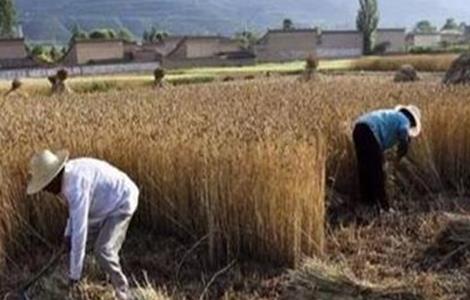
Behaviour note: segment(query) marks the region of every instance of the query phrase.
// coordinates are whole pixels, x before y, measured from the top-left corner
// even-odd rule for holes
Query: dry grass
[[[433,55],[407,55],[383,57],[366,57],[351,62],[351,70],[378,71],[396,71],[403,65],[412,65],[417,71],[432,72],[443,72],[447,71],[451,64],[458,56],[454,54],[445,54]]]
[[[2,150],[0,180],[1,184],[0,247],[6,263],[13,267],[21,256],[23,263],[34,263],[34,258],[28,255],[32,246],[42,243],[53,244],[56,238],[61,236],[65,213],[52,199],[25,199],[24,190],[27,160],[34,151],[46,147],[71,149],[74,156],[89,155],[107,159],[131,174],[142,188],[143,195],[135,225],[162,232],[168,232],[195,243],[199,241],[206,247],[206,256],[213,261],[230,262],[230,258],[248,255],[254,258],[296,265],[304,255],[319,253],[323,243],[324,190],[326,186],[353,199],[355,194],[355,162],[350,139],[352,122],[360,114],[370,109],[393,106],[399,103],[414,103],[423,109],[424,134],[412,146],[411,158],[391,175],[391,191],[393,199],[420,199],[423,195],[444,192],[457,192],[464,196],[470,183],[470,108],[470,90],[465,87],[446,87],[435,81],[425,81],[411,85],[393,83],[392,77],[345,76],[329,77],[310,83],[286,79],[179,87],[155,92],[150,89],[113,91],[107,93],[83,95],[79,94],[64,98],[31,97],[25,100],[7,99],[0,127]],[[387,225],[374,224],[369,230],[353,227],[337,231],[329,239],[326,255],[345,256],[354,273],[361,279],[375,278],[381,280],[404,275],[392,265],[407,259],[399,255],[381,262],[378,258],[393,252],[368,252],[373,243],[379,248],[402,236],[386,231]],[[432,273],[425,276],[408,276],[420,287],[444,282],[441,275]],[[395,205],[405,210],[416,205],[408,200]],[[442,295],[444,288],[431,295]],[[356,259],[366,252],[366,258]]]
[[[383,282],[379,285],[359,280],[355,276],[346,265],[325,262],[317,259],[312,259],[305,262],[302,268],[291,274],[291,280],[285,294],[285,299],[296,299],[300,300],[315,299],[352,300],[368,299],[369,300],[417,300],[425,298],[413,292],[406,285],[410,283],[401,283],[397,280],[389,279],[388,282]]]

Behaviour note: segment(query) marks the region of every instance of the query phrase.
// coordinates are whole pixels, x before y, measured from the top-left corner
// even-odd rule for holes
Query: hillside
[[[68,38],[70,29],[76,22],[86,29],[108,26],[117,27],[126,26],[139,37],[146,28],[153,25],[173,33],[200,34],[216,33],[227,35],[246,28],[262,32],[268,27],[278,26],[282,19],[288,17],[301,26],[320,25],[326,27],[353,27],[358,2],[349,0],[325,0],[321,1],[301,0],[290,2],[278,0],[241,1],[225,0],[65,0],[58,1],[46,0],[39,1],[31,0],[16,0],[20,17],[23,23],[26,36],[32,40],[62,41]],[[452,0],[445,2],[441,0],[426,1],[422,0],[405,1],[399,0],[394,2],[382,1],[381,6],[382,26],[409,26],[419,19],[426,18],[441,23],[446,16],[454,16],[460,20],[470,15],[470,7],[464,5],[464,0]]]

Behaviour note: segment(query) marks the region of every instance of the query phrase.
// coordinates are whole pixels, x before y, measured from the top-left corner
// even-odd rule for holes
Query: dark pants
[[[389,209],[389,205],[386,193],[385,184],[384,159],[383,152],[376,138],[368,125],[359,123],[355,127],[353,133],[353,137],[357,159],[358,167],[360,191],[362,203],[363,203],[369,206],[375,206],[387,210]]]

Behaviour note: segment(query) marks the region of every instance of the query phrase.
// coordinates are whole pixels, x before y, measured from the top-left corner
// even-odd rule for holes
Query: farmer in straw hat
[[[401,105],[393,109],[386,109],[370,112],[362,116],[356,121],[353,136],[358,165],[359,181],[360,187],[361,199],[364,204],[388,211],[390,208],[385,187],[384,158],[384,152],[398,144],[397,153],[398,161],[407,154],[411,138],[417,138],[421,131],[421,114],[419,109],[415,106],[405,106]]]
[[[126,235],[129,224],[138,204],[139,191],[135,183],[124,173],[106,162],[90,158],[83,158],[68,160],[69,154],[66,150],[55,153],[45,150],[32,157],[30,165],[30,180],[27,187],[27,194],[31,195],[43,191],[51,193],[64,200],[68,207],[69,217],[65,234],[65,240],[70,249],[70,283],[72,288],[76,287],[81,277],[88,237],[95,237],[94,252],[101,267],[109,275],[118,299],[130,299],[128,281],[123,273],[119,260],[119,252]]]

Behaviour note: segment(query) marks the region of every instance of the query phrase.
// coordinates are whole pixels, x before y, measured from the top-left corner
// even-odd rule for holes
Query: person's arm
[[[88,230],[88,217],[90,201],[89,197],[90,193],[87,183],[83,180],[79,180],[79,182],[75,183],[69,190],[68,194],[70,206],[69,205],[70,219],[71,242],[70,263],[70,272],[69,276],[71,281],[78,281],[81,277],[85,255]]]
[[[400,161],[403,157],[407,155],[409,149],[409,145],[411,141],[409,136],[408,129],[407,127],[403,127],[399,129],[398,138],[399,142],[397,152],[397,160]]]
[[[398,144],[397,157],[398,161],[400,161],[403,157],[407,155],[409,148],[409,141],[400,141],[399,146]]]

